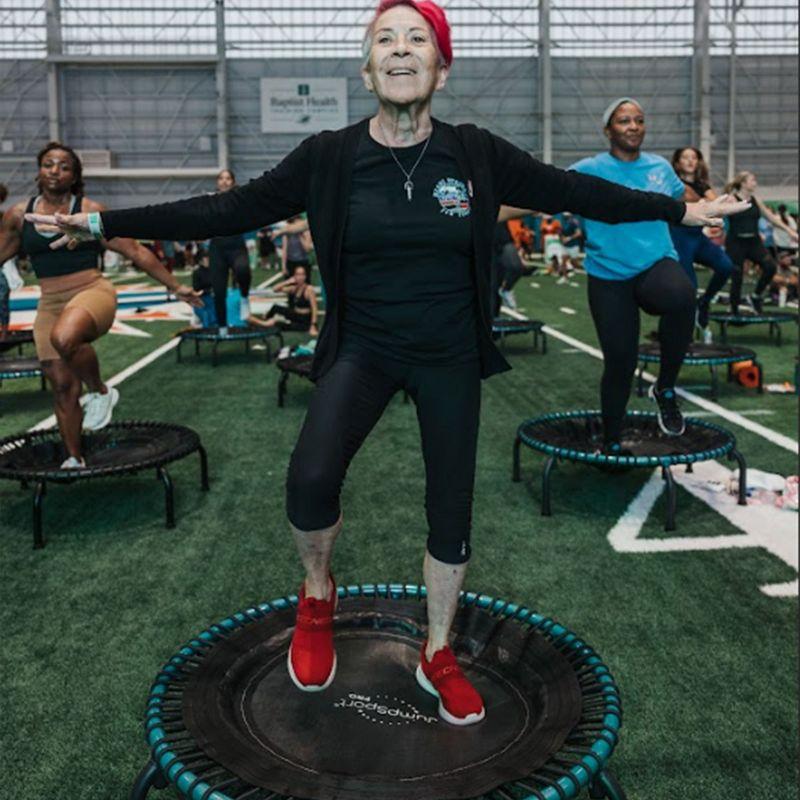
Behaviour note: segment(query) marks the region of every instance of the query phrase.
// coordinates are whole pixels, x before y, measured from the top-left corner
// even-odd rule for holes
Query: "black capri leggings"
[[[220,246],[212,238],[209,249],[209,265],[214,304],[218,324],[221,328],[227,325],[227,308],[226,303],[229,271],[233,271],[234,281],[244,298],[248,297],[251,283],[251,272],[249,264],[248,252],[245,247],[228,248]]]
[[[637,362],[640,327],[639,308],[659,317],[659,337],[661,357],[658,389],[673,388],[692,337],[695,312],[695,291],[689,277],[677,261],[666,257],[632,279],[620,281],[600,279],[590,275],[588,284],[589,304],[604,356],[604,367],[601,386],[601,405],[606,442],[618,442]]]
[[[761,274],[755,288],[755,295],[762,295],[771,282],[777,270],[777,265],[761,240],[760,236],[756,236],[744,238],[732,236],[727,237],[725,247],[727,253],[734,265],[734,270],[731,277],[730,304],[734,314],[738,313],[738,307],[741,302],[741,296],[743,277],[743,269],[745,260],[749,260],[760,266]]]
[[[426,476],[427,549],[434,558],[445,563],[459,564],[469,560],[471,517],[480,405],[480,367],[478,361],[444,366],[413,366],[347,346],[331,368],[317,383],[299,439],[291,458],[287,481],[287,514],[293,526],[302,531],[315,531],[333,526],[340,517],[340,492],[349,464],[397,391],[404,387],[415,402],[420,429]]]

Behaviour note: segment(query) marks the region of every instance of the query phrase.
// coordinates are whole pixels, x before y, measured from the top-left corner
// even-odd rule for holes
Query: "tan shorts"
[[[90,314],[96,326],[98,337],[106,333],[114,322],[117,303],[116,292],[112,284],[96,270],[84,270],[78,273],[51,278],[42,279],[40,283],[42,292],[39,302],[33,330],[37,355],[40,361],[56,360],[61,357],[51,343],[51,333],[62,312],[68,308],[81,308]]]

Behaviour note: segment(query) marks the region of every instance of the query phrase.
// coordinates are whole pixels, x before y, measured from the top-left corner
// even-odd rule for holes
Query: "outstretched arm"
[[[6,211],[2,216],[2,222],[0,222],[0,267],[7,260],[15,256],[19,251],[21,241],[20,232],[22,215],[24,214],[25,207],[25,203],[20,203]]]
[[[757,204],[762,215],[775,227],[780,228],[790,235],[796,242],[798,239],[798,233],[788,225],[783,222],[779,215],[774,212],[762,201],[758,198],[753,198]]]
[[[100,215],[101,232],[106,239],[121,237],[169,240],[201,240],[216,236],[232,235],[250,231],[297,214],[304,210],[311,167],[311,150],[313,138],[309,138],[288,155],[278,166],[246,184],[225,192],[140,208],[106,211]],[[54,226],[66,234],[51,245],[54,249],[65,246],[70,240],[82,241],[92,237],[87,214],[57,215],[30,215],[26,217],[37,224]]]
[[[552,214],[568,211],[587,218],[609,223],[661,220],[674,224],[697,226],[720,224],[723,217],[744,211],[750,204],[724,196],[714,201],[687,204],[660,193],[637,191],[603,179],[544,164],[500,137],[490,135],[490,159],[503,204],[520,209],[534,209]]]

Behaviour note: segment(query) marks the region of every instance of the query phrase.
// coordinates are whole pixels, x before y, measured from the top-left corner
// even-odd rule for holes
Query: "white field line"
[[[559,310],[563,313],[569,315],[576,315],[577,311],[576,310],[569,307],[560,307]]]
[[[780,447],[796,454],[800,451],[800,447],[797,441],[791,438],[750,420],[740,414],[683,389],[677,387],[676,392],[686,400],[705,410],[755,434]],[[586,344],[580,340],[558,331],[549,326],[544,326],[543,331],[547,334],[598,359],[603,360],[602,353],[599,349]],[[650,383],[655,383],[656,377],[648,372],[643,372],[643,378]],[[505,311],[514,319],[524,319],[524,317],[512,311]]]
[[[156,360],[164,354],[178,346],[180,339],[174,338],[154,350],[134,363],[118,373],[106,382],[109,387],[117,386],[125,380],[138,372]],[[55,415],[51,415],[28,430],[34,431],[53,427],[56,423]]]
[[[255,289],[263,289],[268,287],[277,282],[283,275],[280,271],[258,285]]]
[[[796,514],[767,505],[755,505],[739,506],[735,497],[725,492],[715,492],[709,489],[709,485],[729,482],[731,472],[717,461],[696,463],[692,474],[680,469],[672,470],[676,482],[720,514],[743,533],[717,536],[691,537],[639,538],[644,524],[657,500],[664,490],[665,483],[658,467],[608,534],[609,542],[616,552],[647,554],[670,552],[708,551],[747,548],[763,548],[797,571],[799,558]],[[761,591],[770,596],[798,596],[797,580],[783,584],[773,584],[760,587]]]

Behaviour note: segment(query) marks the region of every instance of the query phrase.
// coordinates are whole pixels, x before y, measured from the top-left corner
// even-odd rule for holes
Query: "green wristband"
[[[99,212],[92,212],[87,214],[87,220],[89,231],[94,238],[98,240],[104,237],[101,215]]]

